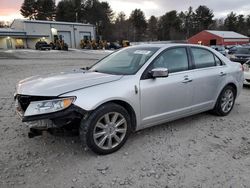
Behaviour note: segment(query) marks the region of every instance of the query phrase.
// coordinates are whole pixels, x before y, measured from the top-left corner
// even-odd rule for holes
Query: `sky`
[[[187,10],[190,5],[195,9],[200,5],[205,5],[212,9],[216,18],[226,17],[226,15],[232,11],[238,14],[242,14],[246,15],[250,14],[250,0],[102,0],[108,2],[111,6],[112,10],[117,13],[123,11],[128,17],[132,11],[136,8],[140,8],[145,14],[148,19],[151,15],[160,16],[171,10],[183,11]],[[0,0],[0,21],[11,21],[16,18],[22,18],[19,10],[20,10],[21,5],[24,0]],[[60,0],[56,0],[57,4]]]

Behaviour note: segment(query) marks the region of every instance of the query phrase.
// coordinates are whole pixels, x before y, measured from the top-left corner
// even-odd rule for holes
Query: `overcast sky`
[[[226,17],[225,16],[232,11],[236,12],[238,14],[244,14],[246,15],[250,14],[250,0],[106,0],[110,4],[113,11],[118,12],[123,11],[128,16],[134,8],[139,8],[143,11],[148,19],[151,15],[160,16],[171,10],[183,11],[187,10],[189,6],[196,8],[200,5],[205,5],[212,9],[216,18]],[[19,10],[21,5],[24,0],[0,0],[0,20],[11,20],[15,18],[22,18]],[[60,0],[56,0],[57,3]]]

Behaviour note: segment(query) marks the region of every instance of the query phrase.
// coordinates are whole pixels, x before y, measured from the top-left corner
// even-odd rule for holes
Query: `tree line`
[[[157,17],[152,15],[149,19],[146,19],[144,12],[139,9],[134,9],[128,17],[122,12],[118,13],[116,16],[108,2],[101,2],[98,0],[61,0],[56,7],[55,0],[24,0],[20,10],[22,15],[26,18],[38,20],[51,20],[73,22],[89,23],[96,26],[97,35],[102,37],[102,38],[110,41],[127,39],[131,41],[139,41],[172,40],[184,40],[197,33],[203,30],[209,29],[214,30],[228,30],[238,32],[242,34],[250,36],[250,15],[237,14],[233,12],[229,13],[226,18],[216,19],[211,9],[203,5],[201,5],[194,10],[191,6],[185,11],[178,12],[174,10],[167,12],[163,16]]]

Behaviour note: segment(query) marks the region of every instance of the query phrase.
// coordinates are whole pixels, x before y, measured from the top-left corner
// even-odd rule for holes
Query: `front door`
[[[169,76],[164,78],[159,78],[153,79],[149,77],[143,78],[140,82],[141,104],[141,118],[142,127],[152,126],[150,125],[158,124],[171,119],[175,119],[175,118],[191,112],[191,108],[193,92],[192,76],[189,70],[189,64],[186,47],[179,47],[167,50],[157,57],[146,71],[150,71],[154,68],[167,68],[169,71]]]
[[[7,49],[12,49],[12,42],[10,38],[8,38],[6,39]]]

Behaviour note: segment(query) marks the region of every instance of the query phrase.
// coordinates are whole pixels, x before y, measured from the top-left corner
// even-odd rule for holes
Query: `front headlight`
[[[70,97],[68,98],[62,98],[50,100],[40,101],[35,101],[30,103],[27,109],[24,114],[24,116],[28,116],[37,115],[45,114],[59,111],[67,108],[74,102],[75,98],[74,97]]]

